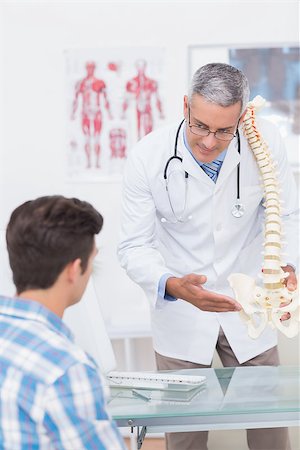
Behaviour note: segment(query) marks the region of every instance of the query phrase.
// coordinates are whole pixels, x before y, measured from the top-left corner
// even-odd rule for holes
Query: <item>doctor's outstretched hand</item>
[[[204,275],[189,274],[180,278],[176,277],[170,277],[166,283],[166,293],[174,297],[185,300],[204,311],[219,312],[239,311],[242,309],[241,305],[232,298],[227,296],[218,294],[207,290],[203,287],[207,279]]]

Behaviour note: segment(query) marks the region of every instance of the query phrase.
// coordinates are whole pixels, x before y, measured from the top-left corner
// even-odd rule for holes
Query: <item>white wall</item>
[[[0,4],[2,38],[0,45],[2,63],[0,102],[0,149],[0,230],[4,230],[12,209],[25,200],[39,196],[58,193],[80,197],[93,203],[105,217],[104,229],[99,238],[102,267],[99,277],[102,288],[102,298],[105,316],[109,315],[112,309],[130,323],[131,317],[144,317],[146,304],[140,288],[130,282],[119,266],[115,254],[119,223],[120,201],[120,184],[116,182],[76,184],[67,183],[65,177],[67,115],[66,111],[64,50],[73,48],[157,46],[166,48],[166,69],[167,73],[166,110],[167,121],[180,120],[182,113],[182,99],[187,87],[188,45],[256,44],[292,43],[298,41],[298,1],[242,1],[157,2],[102,2],[98,1],[88,2],[51,2],[5,1]],[[287,363],[295,361],[296,343],[289,341],[282,353],[283,361]],[[6,275],[2,269],[2,292],[11,290],[11,285],[6,283]]]

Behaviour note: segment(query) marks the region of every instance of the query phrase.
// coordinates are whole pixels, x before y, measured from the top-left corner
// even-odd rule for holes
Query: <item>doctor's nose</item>
[[[218,142],[218,140],[213,133],[211,133],[207,136],[202,137],[202,144],[209,150],[213,150]]]

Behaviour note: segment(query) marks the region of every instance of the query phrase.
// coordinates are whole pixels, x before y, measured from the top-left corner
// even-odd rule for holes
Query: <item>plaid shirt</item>
[[[101,376],[95,362],[74,343],[71,332],[59,317],[35,301],[13,298],[0,297],[0,449],[11,450],[61,450],[81,450],[85,449],[110,450],[124,450],[125,446],[116,426],[107,413]]]

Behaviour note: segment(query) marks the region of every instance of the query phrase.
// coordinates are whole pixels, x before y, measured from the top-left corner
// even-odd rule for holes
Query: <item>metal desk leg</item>
[[[147,429],[147,427],[145,426],[142,427],[141,432],[139,431],[140,427],[138,425],[137,428],[137,446],[138,450],[140,450],[142,446],[144,439],[146,435]]]

